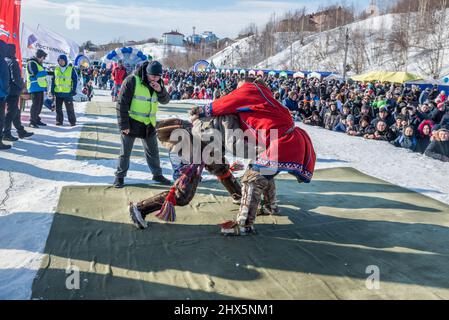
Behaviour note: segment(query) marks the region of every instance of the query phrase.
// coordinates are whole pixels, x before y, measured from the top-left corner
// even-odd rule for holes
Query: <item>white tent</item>
[[[298,78],[305,78],[305,74],[304,73],[299,71],[299,72],[294,73],[293,78],[297,79]]]
[[[233,72],[233,74],[239,74],[239,70],[235,69]]]
[[[242,69],[240,70],[240,74],[246,74],[246,70]]]
[[[331,80],[339,80],[343,81],[343,76],[336,74],[332,74],[330,75],[324,79],[328,81]]]
[[[256,76],[256,71],[255,70],[251,70],[247,73],[251,76]]]
[[[313,72],[309,74],[308,76],[309,80],[311,78],[321,79],[322,78],[321,74],[316,72]]]

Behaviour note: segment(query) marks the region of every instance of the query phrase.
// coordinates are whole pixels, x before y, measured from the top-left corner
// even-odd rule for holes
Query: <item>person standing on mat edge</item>
[[[63,126],[64,118],[62,107],[63,103],[65,104],[68,120],[71,126],[76,126],[76,117],[74,109],[73,97],[76,95],[77,79],[77,75],[75,70],[72,65],[68,65],[68,59],[66,55],[60,55],[58,58],[58,66],[55,68],[51,91],[52,95],[56,97],[56,126]]]
[[[46,126],[46,124],[41,121],[40,115],[44,101],[44,94],[47,90],[47,72],[43,66],[43,63],[47,56],[47,53],[40,49],[37,49],[35,57],[30,59],[27,65],[26,71],[27,75],[27,91],[31,94],[32,100],[32,105],[30,111],[30,127],[35,128],[39,128],[39,126]]]
[[[128,76],[123,83],[116,107],[118,120],[118,125],[121,132],[121,150],[118,167],[115,174],[116,178],[114,184],[116,188],[124,188],[124,179],[128,172],[132,150],[136,138],[141,138],[147,163],[153,175],[153,180],[165,185],[171,185],[171,182],[162,175],[156,131],[156,116],[158,109],[158,104],[168,104],[170,100],[169,95],[161,80],[162,72],[162,65],[156,61],[143,63],[133,74]]]
[[[10,147],[12,146],[3,144],[2,140],[3,136],[3,128],[5,120],[5,113],[6,99],[9,93],[9,73],[7,64],[5,60],[6,48],[6,43],[0,40],[0,150],[4,150],[12,148]]]
[[[30,138],[34,133],[27,132],[21,122],[21,111],[19,107],[19,99],[24,86],[24,82],[21,74],[21,70],[16,57],[16,47],[12,44],[7,44],[6,56],[5,60],[7,64],[10,76],[9,87],[9,94],[6,100],[6,103],[8,107],[5,118],[5,122],[3,132],[3,141],[15,142],[19,139],[10,133],[13,124],[20,139]]]

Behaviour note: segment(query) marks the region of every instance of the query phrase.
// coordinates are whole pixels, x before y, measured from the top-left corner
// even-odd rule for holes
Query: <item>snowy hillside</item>
[[[298,33],[291,37],[281,33],[274,34],[274,55],[264,60],[259,59],[260,53],[257,44],[262,40],[254,36],[241,39],[208,59],[218,67],[244,67],[270,69],[312,70],[329,71],[341,73],[343,68],[346,28],[350,37],[347,62],[351,67],[351,74],[358,74],[372,70],[405,71],[418,74],[425,78],[441,78],[449,73],[449,30],[446,26],[449,22],[449,10],[433,13],[431,20],[428,16],[421,16],[415,13],[405,14],[390,14],[372,17],[352,23],[346,26],[314,34],[305,34],[301,40]]]
[[[439,78],[449,73],[449,30],[442,25],[447,25],[449,12],[439,14],[442,21],[436,27],[436,32],[430,34],[425,31],[420,31],[419,25],[419,17],[415,14],[406,15],[402,14],[391,14],[373,17],[350,24],[345,27],[331,30],[306,37],[303,42],[298,41],[292,44],[293,58],[289,48],[257,64],[261,68],[283,69],[292,66],[292,69],[342,72],[344,57],[345,29],[349,28],[350,40],[348,54],[348,64],[352,65],[352,73],[361,73],[373,70],[406,71],[418,74],[425,78],[435,77]],[[430,50],[436,47],[440,42],[442,50],[438,52]]]
[[[260,53],[255,47],[255,43],[259,40],[254,36],[250,36],[241,39],[217,53],[208,59],[209,62],[213,61],[214,65],[218,67],[247,67],[258,63]],[[273,49],[275,54],[289,48],[289,43],[299,39],[300,35],[296,33],[278,32],[273,35],[274,41],[274,45]]]
[[[220,67],[230,67],[235,66],[237,67],[241,65],[242,56],[246,55],[250,50],[250,45],[253,38],[254,40],[254,36],[249,36],[251,37],[246,37],[239,40],[214,55],[208,59],[209,62],[213,62],[215,66]]]
[[[160,44],[150,43],[146,43],[148,44],[139,45],[135,45],[134,47],[141,51],[146,55],[150,55],[152,56],[154,60],[162,60],[169,54],[167,53],[173,52],[186,53],[186,49],[185,47],[173,46],[168,46]]]
[[[339,28],[308,36],[302,41],[297,41],[292,44],[293,58],[293,64],[291,62],[291,47],[257,64],[257,67],[271,69],[285,69],[291,64],[295,70],[322,70],[340,72],[343,64],[344,28]],[[385,39],[387,35],[381,35],[392,29],[393,21],[396,15],[386,15],[382,16],[372,17],[365,20],[353,23],[347,26],[351,33],[364,31],[368,34],[371,41],[368,46],[364,48],[359,48],[367,55],[367,59],[371,61],[378,67],[383,62],[379,59],[374,61],[373,56],[377,53],[380,48],[375,40]],[[347,60],[351,63],[351,57]]]

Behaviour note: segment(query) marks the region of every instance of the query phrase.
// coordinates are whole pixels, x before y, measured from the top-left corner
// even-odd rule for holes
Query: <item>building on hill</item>
[[[177,31],[170,31],[172,32],[167,32],[163,34],[161,39],[160,42],[160,43],[165,45],[180,46],[184,46],[184,34],[180,33]]]
[[[197,45],[201,43],[202,39],[201,35],[197,34],[195,34],[188,36],[186,39],[187,43],[194,45]]]
[[[204,40],[206,44],[216,42],[220,39],[212,32],[210,31],[204,31],[202,35],[201,35]]]
[[[201,34],[195,34],[195,33],[191,35],[186,38],[187,43],[194,45],[198,45],[202,43],[207,44],[215,43],[220,40],[212,31],[205,31]]]

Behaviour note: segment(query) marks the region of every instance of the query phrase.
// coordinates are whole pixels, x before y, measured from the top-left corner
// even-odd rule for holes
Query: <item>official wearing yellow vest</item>
[[[71,126],[76,126],[76,117],[74,109],[73,96],[76,96],[76,91],[78,79],[76,72],[72,66],[68,64],[68,59],[66,55],[60,55],[58,58],[58,65],[55,69],[51,92],[56,99],[56,126],[62,126],[64,121],[64,117],[62,109],[63,104],[65,105],[68,119]]]
[[[169,94],[165,88],[162,79],[162,65],[156,61],[143,63],[134,73],[126,78],[122,85],[116,108],[119,128],[121,132],[121,151],[119,159],[119,164],[115,176],[114,187],[119,188],[124,188],[124,179],[128,173],[130,158],[136,137],[142,139],[146,160],[155,181],[168,186],[172,183],[162,175],[157,138],[155,129],[159,102],[160,104],[168,104],[170,100]]]
[[[44,101],[44,94],[47,90],[47,73],[45,69],[42,65],[47,55],[42,49],[38,49],[34,58],[30,59],[27,65],[26,71],[27,83],[27,89],[30,94],[31,92],[32,100],[32,105],[30,111],[30,127],[37,128],[40,126],[46,126],[46,124],[41,121],[40,115]]]

